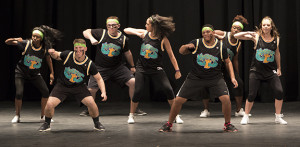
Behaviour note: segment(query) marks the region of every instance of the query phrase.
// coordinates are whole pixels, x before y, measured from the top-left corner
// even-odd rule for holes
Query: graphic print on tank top
[[[202,66],[206,69],[214,68],[218,66],[218,60],[220,60],[216,57],[212,55],[208,54],[201,54],[203,53],[197,55],[197,63],[201,66]]]
[[[73,68],[67,67],[65,67],[64,72],[65,77],[72,83],[78,83],[82,82],[85,75],[77,70]]]
[[[158,57],[158,52],[159,50],[151,45],[149,44],[147,44],[143,43],[141,47],[140,55],[144,57],[146,59],[157,59]]]
[[[121,47],[112,43],[108,43],[106,42],[102,44],[101,51],[103,54],[108,56],[109,57],[114,57],[119,55],[121,50]]]
[[[257,48],[256,55],[257,56],[255,56],[257,60],[263,63],[265,63],[274,62],[275,56],[275,51],[273,51],[269,49],[265,49],[259,48],[258,50]]]
[[[30,69],[37,69],[41,68],[42,63],[42,59],[39,58],[33,55],[28,54],[24,56],[24,63],[23,61],[24,65],[25,65]]]
[[[232,49],[227,48],[227,52],[231,61],[232,61],[234,54],[231,50]]]

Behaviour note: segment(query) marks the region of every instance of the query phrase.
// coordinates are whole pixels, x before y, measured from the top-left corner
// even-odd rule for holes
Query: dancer
[[[40,73],[40,68],[45,57],[50,70],[50,85],[52,85],[54,80],[54,72],[53,68],[52,61],[49,54],[47,53],[47,49],[52,48],[56,40],[58,40],[62,37],[61,32],[46,25],[41,25],[43,26],[33,28],[31,39],[25,40],[21,38],[9,38],[4,42],[8,45],[17,45],[22,52],[22,57],[19,61],[15,69],[15,83],[16,89],[15,104],[15,108],[16,114],[11,122],[13,123],[17,123],[21,122],[20,115],[21,110],[22,106],[22,102],[24,87],[24,83],[27,81],[32,83],[40,92],[42,96],[41,101],[41,122],[45,121],[44,120],[44,109],[48,99],[49,95],[49,91],[47,86]]]
[[[92,45],[97,45],[97,50],[95,59],[95,63],[98,71],[101,75],[104,81],[111,79],[117,82],[121,86],[125,85],[129,87],[129,95],[132,100],[132,98],[134,93],[135,81],[133,74],[136,70],[134,64],[131,51],[128,48],[128,39],[120,30],[119,32],[120,25],[118,17],[114,16],[111,16],[106,19],[106,23],[107,29],[88,29],[83,32],[84,38],[89,39]],[[95,100],[97,90],[98,89],[96,80],[91,76],[88,85],[89,90]],[[126,59],[130,66],[130,70],[126,67],[122,61],[123,54],[126,58]],[[136,115],[146,115],[147,113],[137,108]],[[87,116],[89,111],[85,110],[79,114],[82,116]]]
[[[261,82],[266,81],[269,85],[275,96],[275,123],[279,123],[285,125],[288,123],[282,119],[283,115],[281,112],[283,101],[283,91],[281,83],[279,76],[281,76],[281,68],[280,59],[279,42],[280,38],[279,33],[272,19],[268,15],[262,19],[259,28],[257,28],[255,32],[241,32],[234,35],[235,38],[245,40],[252,40],[255,45],[254,49],[256,54],[253,54],[253,57],[250,69],[249,78],[249,94],[245,106],[245,114],[240,123],[243,125],[249,124],[249,114],[251,110],[254,103],[254,99],[256,98],[258,90],[260,87]]]
[[[219,39],[223,40],[224,48],[228,52],[229,58],[232,61],[235,77],[237,81],[239,86],[237,88],[233,88],[234,86],[231,82],[230,77],[228,73],[225,68],[223,68],[224,78],[225,81],[228,87],[230,94],[234,96],[235,98],[236,103],[236,107],[235,116],[242,116],[244,115],[244,111],[242,107],[243,95],[243,82],[239,75],[238,60],[238,55],[241,47],[241,43],[238,39],[234,38],[234,34],[241,32],[244,28],[245,27],[243,26],[248,24],[247,19],[240,15],[238,15],[233,19],[233,23],[230,32],[227,32],[219,30],[215,30],[215,36]],[[209,98],[204,97],[203,102],[204,106],[204,110],[201,112],[200,117],[208,117],[210,116],[209,107]]]
[[[202,34],[203,38],[193,40],[189,43],[181,46],[179,52],[184,55],[191,54],[192,52],[193,58],[193,69],[188,75],[185,81],[181,87],[173,104],[170,111],[169,118],[168,122],[163,125],[158,131],[167,132],[172,131],[172,123],[186,101],[194,96],[201,97],[200,92],[205,89],[209,91],[209,95],[212,97],[218,97],[222,103],[222,111],[224,115],[225,120],[224,127],[224,132],[237,132],[238,130],[230,123],[231,117],[231,104],[227,87],[225,82],[223,78],[221,67],[224,60],[227,71],[228,70],[231,80],[235,88],[239,86],[235,78],[233,70],[232,64],[228,56],[227,51],[222,42],[215,38],[214,34],[214,30],[213,25],[207,24],[202,27]]]
[[[124,32],[130,35],[135,35],[143,39],[141,47],[140,55],[136,66],[137,70],[135,75],[136,79],[135,91],[132,99],[132,103],[129,115],[128,123],[135,123],[133,113],[134,113],[143,94],[143,90],[145,85],[145,78],[149,78],[152,83],[154,88],[162,91],[167,98],[170,105],[172,106],[174,98],[174,93],[169,81],[163,69],[162,58],[163,60],[163,54],[166,49],[166,53],[167,52],[175,70],[175,79],[180,79],[181,75],[176,59],[174,55],[169,41],[167,37],[173,32],[175,31],[175,24],[172,17],[164,17],[157,14],[150,16],[146,21],[146,30],[142,29],[128,28],[124,29]],[[176,118],[176,123],[183,123],[178,114]]]
[[[74,45],[74,51],[67,51],[59,52],[52,49],[48,51],[52,58],[63,61],[64,67],[63,73],[60,74],[58,81],[51,93],[48,101],[45,108],[45,122],[39,129],[39,131],[50,131],[51,129],[50,127],[51,119],[54,115],[54,111],[56,106],[70,96],[74,97],[82,103],[88,107],[89,113],[93,120],[94,124],[94,129],[98,131],[104,131],[105,129],[103,125],[99,121],[99,113],[98,108],[93,98],[87,88],[84,82],[90,74],[96,79],[98,86],[102,92],[101,96],[103,97],[103,101],[107,100],[105,85],[101,76],[97,70],[95,64],[84,54],[87,50],[86,44],[85,40],[81,39],[75,39],[73,43]]]

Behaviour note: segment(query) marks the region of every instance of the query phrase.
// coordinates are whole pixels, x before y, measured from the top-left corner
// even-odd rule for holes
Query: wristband
[[[179,68],[178,70],[174,70],[177,72],[180,72]]]

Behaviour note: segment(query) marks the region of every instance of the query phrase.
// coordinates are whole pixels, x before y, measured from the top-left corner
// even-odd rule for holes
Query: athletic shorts
[[[85,98],[89,96],[91,96],[91,94],[87,88],[85,84],[79,85],[81,86],[73,87],[68,87],[61,85],[63,84],[57,83],[54,87],[51,93],[50,92],[50,96],[55,97],[63,101],[68,97],[70,97],[74,98],[80,102]]]
[[[223,78],[211,79],[201,79],[190,73],[189,73],[187,77],[177,94],[178,97],[180,97],[188,99],[200,99],[207,98],[208,95],[211,98],[215,98],[219,97],[223,95],[229,95],[229,92],[226,84]],[[205,91],[209,93],[210,94],[205,94]]]

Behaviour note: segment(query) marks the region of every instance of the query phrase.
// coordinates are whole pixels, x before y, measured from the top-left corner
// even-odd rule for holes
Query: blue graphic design
[[[24,65],[25,65],[29,67],[29,69],[39,69],[41,67],[42,63],[42,59],[39,58],[35,56],[25,55],[24,60]]]
[[[144,56],[144,58],[148,59],[152,58],[150,59],[156,59],[158,58],[158,54],[156,53],[158,53],[158,49],[153,47],[153,46],[149,44],[145,44],[143,43],[141,47],[140,55],[143,56]]]
[[[259,48],[261,49],[257,49],[256,54],[256,58],[258,61],[262,61],[264,63],[274,62],[275,56],[275,51],[274,51],[267,49],[263,49]]]
[[[218,60],[219,60],[218,58],[213,56],[209,54],[204,54],[204,56],[201,52],[201,54],[198,54],[197,57],[197,63],[201,66],[202,66],[206,69],[214,68],[218,66]]]
[[[109,57],[111,57],[118,56],[120,53],[121,47],[112,43],[109,43],[109,45],[106,41],[105,43],[103,43],[101,48],[101,52]]]
[[[69,67],[65,67],[64,74],[67,79],[69,79],[70,82],[74,83],[78,83],[82,82],[85,75],[81,73],[77,70],[76,69],[72,69]]]
[[[234,54],[228,47],[227,50],[230,60],[232,61],[232,60],[234,56]]]

